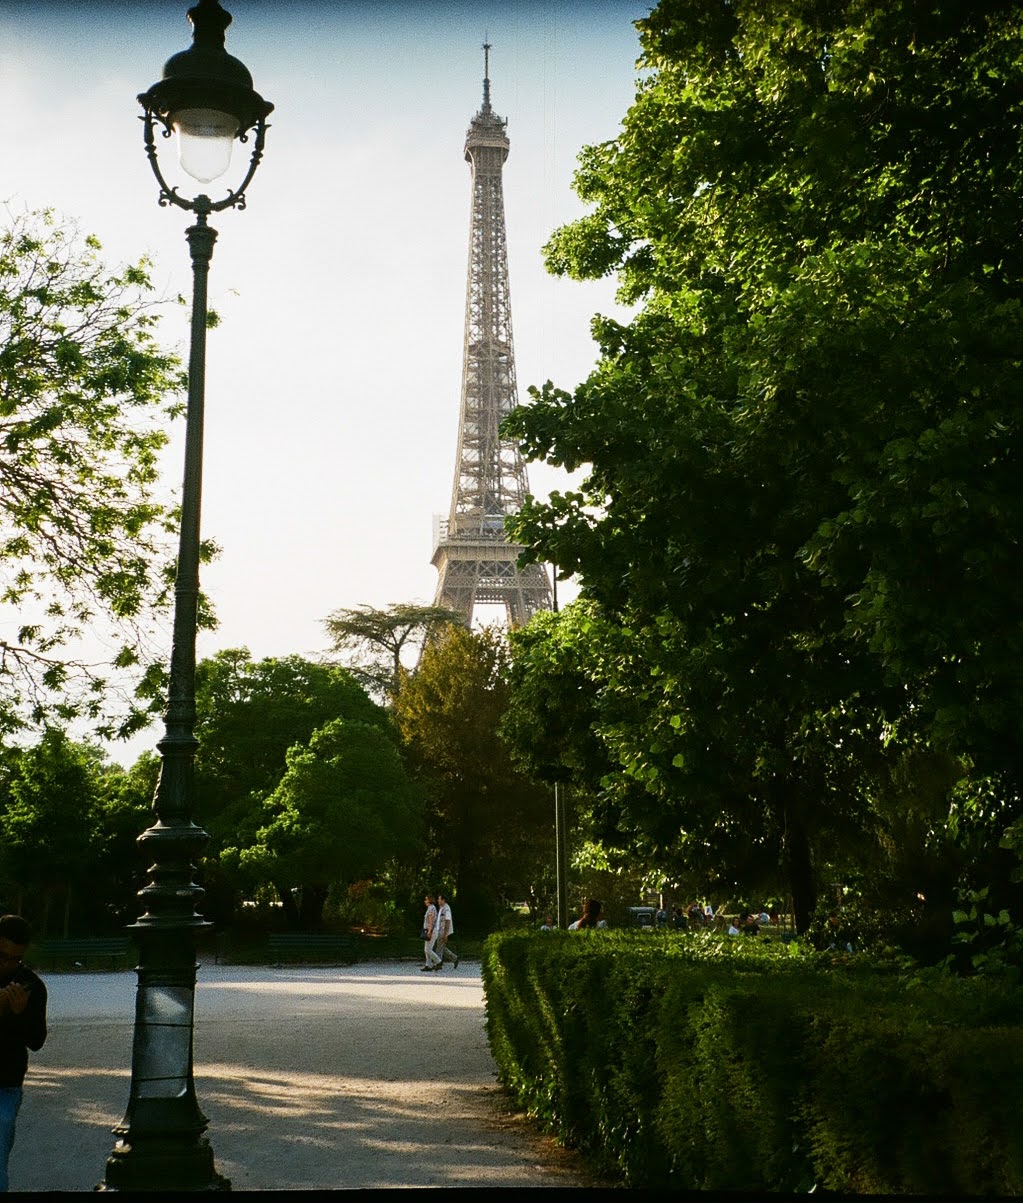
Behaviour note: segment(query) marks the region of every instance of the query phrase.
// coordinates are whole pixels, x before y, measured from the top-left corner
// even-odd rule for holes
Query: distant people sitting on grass
[[[549,914],[546,914],[539,930],[545,932],[549,932],[555,930],[555,925],[553,917]]]
[[[673,910],[672,915],[672,926],[678,929],[685,929],[686,925],[686,917],[682,909],[676,906]]]
[[[579,918],[570,925],[568,930],[576,930],[606,928],[608,923],[602,917],[602,903],[595,899],[588,899]]]
[[[841,950],[851,954],[854,950],[852,933],[839,912],[834,911],[829,915],[828,924],[828,937],[830,942],[826,945],[828,950]]]

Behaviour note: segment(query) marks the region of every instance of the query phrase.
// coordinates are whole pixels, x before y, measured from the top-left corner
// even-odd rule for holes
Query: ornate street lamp
[[[164,736],[157,746],[163,760],[154,799],[155,823],[138,838],[150,864],[148,882],[138,894],[144,910],[131,929],[139,948],[139,960],[130,1095],[124,1120],[113,1130],[118,1139],[107,1163],[104,1189],[175,1191],[229,1189],[229,1182],[217,1173],[205,1131],[208,1121],[198,1106],[193,1079],[193,1021],[196,969],[195,933],[208,925],[195,908],[204,891],[193,882],[195,864],[209,837],[192,821],[195,799],[195,659],[200,549],[200,513],[208,269],[217,232],[206,221],[210,212],[245,207],[245,191],[260,161],[271,106],[254,91],[248,69],[224,50],[224,33],[232,18],[216,0],[202,0],[187,13],[194,30],[193,46],[167,60],[162,79],[138,98],[143,107],[145,149],[160,187],[159,205],[174,205],[194,213],[197,221],[186,232],[194,272],[185,459],[171,661]],[[249,165],[241,185],[216,202],[203,192],[189,200],[168,184],[158,162],[156,128],[163,138],[177,137],[180,167],[201,184],[209,184],[227,171],[234,142],[253,138]]]

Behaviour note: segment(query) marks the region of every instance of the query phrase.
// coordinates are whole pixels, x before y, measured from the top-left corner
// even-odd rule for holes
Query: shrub
[[[862,957],[837,957],[772,943],[667,932],[505,933],[488,938],[482,955],[488,1034],[501,1081],[520,1105],[563,1141],[587,1151],[598,1169],[633,1187],[804,1192],[812,1186],[845,1192],[1018,1193],[1023,1186],[1023,1139],[1012,1125],[1010,1100],[1023,1084],[1023,1035],[1018,1025],[1020,992],[980,978],[965,982],[936,972],[909,974]]]

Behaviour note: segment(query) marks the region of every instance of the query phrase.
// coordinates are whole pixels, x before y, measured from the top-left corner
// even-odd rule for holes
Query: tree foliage
[[[315,730],[338,717],[384,727],[388,718],[343,668],[318,664],[296,655],[254,661],[248,649],[225,649],[198,664],[196,674],[196,734],[199,744],[196,762],[203,821],[215,838],[233,839],[246,816],[252,814],[252,797],[275,789],[285,771],[288,748],[307,742]]]
[[[249,870],[242,871],[244,851],[259,846],[268,820],[265,800],[277,790],[288,770],[289,749],[305,747],[318,729],[338,720],[379,731],[393,742],[396,738],[387,715],[343,668],[315,663],[296,655],[254,661],[247,649],[226,649],[199,663],[196,674],[197,736],[196,774],[199,803],[197,818],[211,835],[203,881],[218,918],[226,921],[232,913],[237,888],[267,880],[260,873],[269,866],[293,865],[297,854],[292,847],[288,858],[248,858]],[[295,883],[289,872],[273,882],[293,926],[303,920],[290,892]],[[318,925],[323,903],[315,881],[304,899],[306,921]]]
[[[394,704],[394,716],[406,748],[410,767],[427,791],[427,842],[432,854],[425,868],[436,885],[446,881],[469,923],[487,923],[503,895],[526,896],[553,854],[553,806],[549,789],[538,786],[515,766],[499,732],[509,701],[508,652],[499,632],[472,632],[461,626],[451,626],[425,648],[417,672],[404,678]]]
[[[146,260],[111,272],[99,259],[99,243],[48,212],[8,215],[0,236],[0,599],[9,633],[0,642],[0,723],[8,729],[26,721],[84,713],[109,733],[113,728],[103,670],[83,660],[77,647],[84,632],[112,620],[118,639],[113,665],[124,668],[145,657],[145,619],[164,591],[166,513],[157,495],[158,453],[165,442],[167,418],[175,413],[183,378],[178,360],[160,349],[155,336],[157,320]],[[119,721],[127,731],[146,721],[135,711]]]
[[[442,607],[404,603],[392,605],[382,610],[365,605],[352,609],[338,609],[323,622],[332,641],[332,652],[341,657],[351,674],[372,693],[383,699],[393,699],[400,687],[402,676],[409,668],[402,658],[403,654],[419,652],[426,641],[448,625],[462,621],[458,613]]]
[[[47,729],[37,745],[7,753],[3,786],[3,802],[0,819],[4,877],[20,891],[42,897],[45,928],[51,896],[60,895],[69,909],[72,886],[81,883],[95,855],[98,803],[96,785],[97,753],[73,743],[59,730]]]
[[[156,775],[156,758],[149,753],[130,771],[105,762],[104,753],[94,745],[73,741],[63,730],[47,727],[33,744],[0,748],[0,889],[7,908],[30,916],[39,934],[92,934],[121,928],[137,914],[136,894],[141,867],[135,841],[151,818],[151,801]]]
[[[580,651],[601,715],[598,731],[612,765],[604,790],[626,825],[642,826],[665,859],[682,855],[765,882],[779,863],[804,925],[830,866],[877,844],[880,788],[909,748],[951,758],[975,778],[998,779],[1002,826],[1018,804],[1022,777],[1017,700],[1023,680],[1023,578],[1013,571],[1021,525],[1020,219],[1023,214],[1023,64],[1016,4],[924,5],[915,2],[664,0],[640,26],[646,74],[616,140],[583,151],[575,186],[593,212],[554,235],[546,250],[552,270],[584,279],[616,271],[622,298],[641,306],[629,324],[596,318],[600,364],[571,394],[548,384],[507,423],[531,457],[590,470],[581,490],[526,505],[514,532],[533,554],[583,578],[583,593],[604,621]]]
[[[396,742],[378,726],[338,718],[315,731],[307,744],[295,744],[287,753],[287,767],[279,783],[263,804],[265,823],[257,830],[255,843],[240,852],[240,864],[251,873],[286,890],[301,886],[303,927],[317,926],[329,888],[334,884],[347,884],[375,876],[395,857],[407,856],[419,847],[422,798],[407,776]]]

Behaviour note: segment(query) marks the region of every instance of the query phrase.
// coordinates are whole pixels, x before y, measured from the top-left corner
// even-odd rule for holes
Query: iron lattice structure
[[[459,612],[468,626],[478,603],[504,604],[509,626],[524,625],[537,610],[552,609],[551,585],[543,565],[516,566],[521,547],[507,539],[503,520],[520,508],[528,492],[526,468],[517,444],[500,436],[500,422],[518,403],[514,357],[502,180],[502,168],[510,150],[505,121],[493,112],[490,101],[489,48],[486,44],[482,108],[471,120],[463,150],[473,178],[459,436],[451,506],[447,519],[435,518],[433,563],[439,573],[435,604]]]

